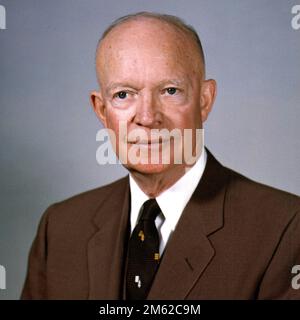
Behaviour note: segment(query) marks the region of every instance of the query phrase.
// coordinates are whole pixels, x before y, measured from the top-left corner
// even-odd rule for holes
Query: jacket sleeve
[[[300,278],[294,270],[300,268],[300,212],[297,212],[286,227],[282,235],[263,277],[258,294],[258,299],[279,299],[300,300]],[[296,282],[298,285],[294,286]]]
[[[37,233],[34,240],[30,250],[28,262],[27,273],[23,289],[21,295],[21,299],[31,300],[32,299],[47,299],[47,277],[46,273],[47,253],[47,231],[49,214],[52,210],[53,206],[50,206],[44,213],[39,224]]]

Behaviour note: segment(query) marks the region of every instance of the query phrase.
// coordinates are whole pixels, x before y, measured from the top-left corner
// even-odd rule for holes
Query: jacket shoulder
[[[58,220],[63,223],[72,221],[87,221],[89,216],[93,215],[97,209],[106,199],[112,195],[117,199],[123,195],[128,185],[128,176],[125,177],[103,186],[90,190],[89,190],[53,204],[47,209],[44,215],[48,220]]]
[[[300,211],[300,198],[296,195],[255,181],[231,169],[227,168],[226,169],[229,175],[229,180],[228,197],[237,203],[239,203],[241,207],[252,208],[251,211],[262,212],[271,212],[274,218],[279,215],[290,216],[290,218]]]

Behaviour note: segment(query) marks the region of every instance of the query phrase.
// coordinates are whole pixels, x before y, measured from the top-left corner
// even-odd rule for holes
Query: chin
[[[136,164],[132,164],[128,163],[130,164],[124,165],[124,166],[127,170],[132,171],[138,172],[142,174],[158,174],[163,173],[169,170],[172,166],[169,164],[142,164],[140,163]]]

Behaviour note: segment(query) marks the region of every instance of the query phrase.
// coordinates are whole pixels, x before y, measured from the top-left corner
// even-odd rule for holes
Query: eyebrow
[[[164,79],[160,81],[159,84],[160,86],[166,84],[170,83],[171,84],[177,85],[178,86],[183,85],[186,80],[184,79],[185,80],[181,79],[183,80],[177,79]]]
[[[106,93],[108,93],[112,90],[119,87],[129,87],[134,88],[134,86],[128,82],[115,82],[117,83],[113,83],[109,84],[107,88],[106,89]]]

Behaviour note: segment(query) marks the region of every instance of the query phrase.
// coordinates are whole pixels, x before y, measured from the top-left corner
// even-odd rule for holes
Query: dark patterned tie
[[[142,300],[146,299],[152,283],[160,261],[159,250],[159,237],[155,222],[156,217],[161,211],[155,199],[148,199],[143,206],[141,216],[138,223],[134,229],[129,240],[128,251],[128,262],[126,284],[126,298],[129,300]]]

